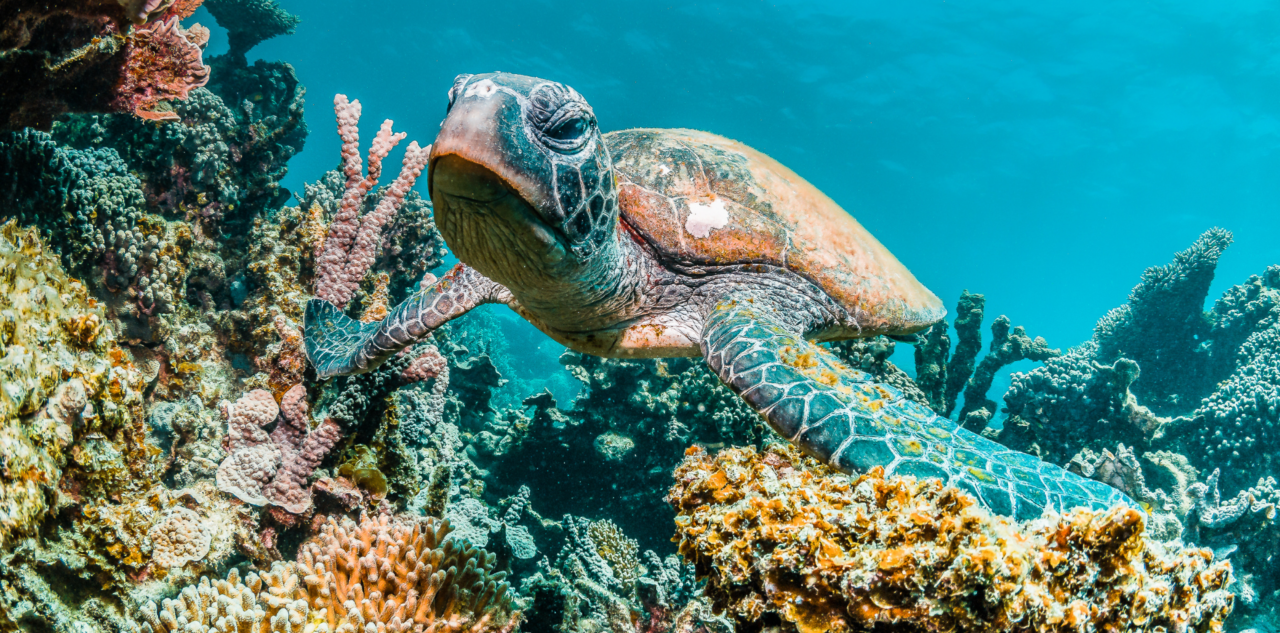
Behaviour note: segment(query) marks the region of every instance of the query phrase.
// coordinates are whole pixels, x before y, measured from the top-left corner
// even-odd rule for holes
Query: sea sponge
[[[1144,536],[1144,515],[1126,506],[1104,511],[1077,510],[1022,523],[991,515],[966,494],[935,479],[884,478],[880,468],[854,478],[831,471],[787,445],[774,445],[761,454],[750,448],[727,449],[712,457],[696,446],[677,469],[668,500],[675,508],[680,551],[708,581],[706,592],[716,607],[737,621],[738,631],[757,631],[781,624],[784,630],[812,633],[890,628],[906,631],[1072,631],[1103,630],[1220,631],[1234,598],[1226,589],[1232,578],[1229,563],[1215,562],[1209,550],[1166,548]]]

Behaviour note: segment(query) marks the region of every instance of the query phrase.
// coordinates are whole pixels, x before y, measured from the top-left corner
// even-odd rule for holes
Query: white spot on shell
[[[723,228],[728,222],[728,211],[723,200],[716,199],[709,203],[692,202],[689,204],[690,214],[685,225],[685,229],[696,238],[705,238],[709,236],[712,230]]]
[[[672,170],[668,165],[664,164],[658,166],[659,175],[665,175],[671,172]]]
[[[467,97],[478,96],[487,98],[493,95],[497,90],[497,86],[490,79],[486,79],[472,84],[468,86],[464,94]]]

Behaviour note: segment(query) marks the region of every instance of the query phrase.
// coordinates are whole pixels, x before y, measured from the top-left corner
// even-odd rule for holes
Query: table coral
[[[907,477],[883,478],[879,469],[855,478],[834,473],[788,446],[771,445],[763,454],[751,449],[726,449],[714,457],[695,447],[677,470],[668,500],[678,510],[677,527],[681,553],[695,564],[716,607],[736,619],[739,631],[756,631],[782,624],[785,630],[815,633],[893,626],[895,630],[1024,631],[1094,630],[1219,631],[1232,606],[1230,564],[1214,561],[1208,550],[1165,548],[1144,536],[1142,513],[1122,507],[1103,512],[1079,510],[1019,524],[981,509],[969,495],[934,480]]]

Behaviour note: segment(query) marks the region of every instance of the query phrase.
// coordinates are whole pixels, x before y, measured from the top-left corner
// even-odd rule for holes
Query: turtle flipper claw
[[[723,381],[763,416],[773,430],[809,454],[845,472],[863,472],[879,465],[889,474],[936,477],[971,494],[990,511],[1022,520],[1039,517],[1047,507],[1062,510],[1081,506],[1100,509],[1119,504],[1139,507],[1120,491],[1006,447],[971,432],[915,402],[905,399],[899,389],[874,382],[868,374],[848,367],[824,349],[779,324],[785,322],[758,298],[755,302],[723,301],[713,310],[704,326],[701,346],[707,362]]]

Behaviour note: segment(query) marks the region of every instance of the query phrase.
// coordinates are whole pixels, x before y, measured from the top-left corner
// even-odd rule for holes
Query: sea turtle
[[[448,110],[430,155],[428,185],[438,229],[461,263],[436,284],[416,292],[380,322],[360,323],[319,298],[308,303],[305,319],[306,350],[320,377],[368,371],[446,322],[484,303],[504,303],[555,340],[577,351],[613,358],[703,356],[720,378],[762,416],[772,429],[810,454],[847,473],[883,466],[886,473],[939,478],[968,491],[994,512],[1019,518],[1038,517],[1045,508],[1100,507],[1132,502],[1117,490],[999,445],[903,397],[900,391],[846,366],[813,342],[918,332],[946,316],[942,303],[848,213],[795,173],[760,152],[718,135],[687,129],[634,129],[601,134],[592,109],[579,93],[561,83],[507,73],[459,76],[450,90]]]

